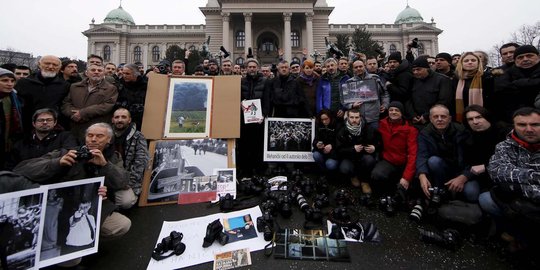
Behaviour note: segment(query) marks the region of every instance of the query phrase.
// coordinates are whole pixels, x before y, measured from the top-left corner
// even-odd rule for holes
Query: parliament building
[[[408,6],[398,14],[393,24],[333,24],[329,22],[329,17],[335,7],[328,6],[325,0],[277,0],[269,1],[237,0],[208,0],[206,7],[200,7],[200,11],[204,14],[206,23],[198,25],[148,25],[138,25],[130,14],[121,7],[110,11],[102,23],[95,23],[93,18],[89,28],[82,33],[88,38],[88,54],[96,54],[102,56],[106,62],[121,63],[141,62],[146,66],[155,65],[165,57],[165,52],[169,46],[176,45],[184,49],[200,49],[210,36],[208,50],[215,55],[219,50],[222,45],[232,54],[228,57],[234,62],[242,64],[245,60],[251,47],[255,56],[261,63],[275,63],[278,58],[278,49],[283,47],[285,60],[302,59],[302,52],[305,47],[310,54],[318,52],[323,55],[326,51],[325,36],[332,42],[338,34],[351,34],[358,28],[364,28],[372,34],[372,38],[380,43],[386,52],[405,51],[407,43],[414,38],[419,38],[418,54],[426,54],[435,55],[438,51],[438,35],[442,32],[433,21],[425,22],[420,13],[415,9]]]

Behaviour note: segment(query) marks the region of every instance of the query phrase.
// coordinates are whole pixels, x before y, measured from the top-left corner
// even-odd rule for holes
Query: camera
[[[263,190],[263,188],[256,184],[252,178],[246,180],[240,181],[240,183],[238,187],[238,190],[242,193],[246,195],[256,195],[260,194]]]
[[[458,231],[454,229],[446,229],[441,233],[423,228],[418,228],[420,235],[420,240],[424,241],[424,242],[436,244],[450,250],[457,250],[461,244],[461,239],[460,235]]]
[[[353,198],[351,193],[347,190],[343,188],[339,189],[335,192],[335,194],[334,199],[336,204],[342,206],[344,206],[349,205],[353,203]]]
[[[319,207],[308,207],[305,212],[305,219],[308,221],[319,223],[322,223],[323,217],[323,215]]]
[[[380,208],[389,216],[393,215],[395,213],[395,209],[394,204],[395,206],[395,200],[390,196],[385,196],[380,198],[379,203]]]
[[[226,50],[224,46],[222,46],[221,45],[220,50],[223,54],[222,57],[225,58],[229,57],[230,55],[230,53]]]
[[[278,205],[275,200],[271,199],[269,199],[261,203],[260,207],[263,212],[267,212],[273,215],[275,215],[276,214],[278,209]]]
[[[320,209],[329,205],[329,200],[326,194],[322,193],[317,195],[313,198],[314,203],[314,207],[318,208]]]
[[[344,206],[340,206],[335,208],[331,211],[331,221],[335,223],[347,223],[351,221],[351,217],[349,213],[347,208]]]
[[[419,202],[417,202],[417,203],[413,208],[410,214],[409,215],[409,219],[413,220],[411,221],[419,222],[422,218],[423,212],[424,210],[422,204]]]
[[[228,193],[224,196],[220,196],[219,198],[220,210],[223,211],[229,211],[233,209],[234,207],[234,200],[233,196],[229,193]]]
[[[309,206],[306,199],[305,198],[301,193],[298,193],[296,196],[296,200],[299,206],[302,211],[306,211],[309,207]]]
[[[374,51],[382,58],[385,58],[386,56],[386,52],[383,51],[379,49],[375,49]]]
[[[419,44],[417,43],[419,42],[418,38],[413,38],[409,44],[408,45],[413,48],[418,48]]]
[[[268,212],[264,212],[262,216],[261,216],[256,219],[257,225],[256,223],[257,231],[262,233],[264,233],[263,234],[265,241],[269,241],[272,239],[274,232],[274,221],[272,215]]]
[[[292,211],[290,199],[288,195],[287,194],[283,194],[278,198],[279,210],[279,211],[282,217],[287,218],[288,218],[292,215]]]
[[[88,161],[93,158],[93,156],[89,149],[88,149],[86,145],[82,145],[84,146],[79,147],[76,152],[76,156],[75,160],[84,162]]]
[[[180,241],[183,239],[183,234],[176,231],[172,231],[169,236],[162,239],[161,243],[158,244],[152,253],[152,258],[158,261],[164,259],[173,255],[180,255],[184,252],[186,248],[185,244]],[[170,255],[164,256],[162,255],[168,251],[173,251]]]

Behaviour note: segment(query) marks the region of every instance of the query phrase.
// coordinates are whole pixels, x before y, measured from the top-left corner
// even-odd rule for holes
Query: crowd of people
[[[298,118],[315,118],[317,125],[312,147],[315,165],[331,179],[346,178],[366,196],[385,196],[395,193],[397,189],[405,190],[422,207],[428,207],[440,190],[450,198],[478,205],[496,221],[499,230],[515,249],[525,249],[538,234],[532,229],[540,221],[540,173],[538,160],[540,144],[540,59],[538,50],[534,46],[509,43],[500,48],[503,66],[489,68],[487,54],[480,51],[458,54],[440,53],[435,56],[423,55],[415,56],[410,45],[404,59],[400,52],[393,52],[387,58],[366,56],[360,53],[351,58],[328,57],[322,62],[305,58],[300,62],[279,59],[276,65],[262,65],[254,58],[249,58],[241,65],[235,65],[229,60],[206,59],[192,71],[186,69],[189,50],[184,60],[165,61],[146,71],[141,63],[125,64],[105,63],[99,55],[89,55],[86,70],[79,73],[75,61],[61,61],[58,57],[49,55],[39,58],[39,69],[33,72],[27,67],[5,64],[0,69],[0,147],[4,154],[0,160],[0,169],[13,171],[27,177],[33,183],[44,184],[104,175],[108,193],[101,225],[101,236],[111,237],[125,234],[131,225],[129,218],[115,210],[131,208],[138,201],[144,169],[149,159],[147,142],[141,130],[148,80],[153,72],[174,76],[242,76],[240,90],[242,100],[260,99],[263,117]],[[242,114],[240,136],[236,144],[236,162],[238,179],[266,172],[266,165],[263,161],[264,123],[244,123]],[[343,102],[344,91],[352,91],[359,85],[371,86],[369,98]],[[275,147],[288,150],[287,143],[280,148],[277,143],[287,137],[296,137],[294,127],[279,127],[283,134],[272,134]],[[84,151],[83,146],[90,153],[85,161],[81,157]],[[1,192],[10,191],[7,185],[0,184]]]

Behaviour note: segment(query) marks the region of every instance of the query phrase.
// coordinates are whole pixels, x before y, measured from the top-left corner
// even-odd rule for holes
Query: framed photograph
[[[372,101],[378,99],[377,84],[376,80],[372,79],[367,79],[365,80],[353,81],[347,82],[341,85],[340,90],[340,95],[342,104],[348,104],[358,102],[367,102]]]
[[[217,175],[208,175],[204,176],[196,176],[191,179],[182,179],[181,184],[181,189],[178,196],[178,204],[189,204],[194,203],[214,201],[216,197],[217,191]]]
[[[264,155],[264,161],[302,162],[314,162],[311,150],[314,137],[314,119],[302,118],[265,118]]]
[[[166,204],[178,202],[178,196],[181,192],[186,194],[199,192],[199,184],[209,182],[213,182],[208,178],[201,178],[201,177],[214,175],[214,168],[225,168],[229,167],[229,148],[231,144],[228,140],[222,139],[187,139],[183,140],[165,140],[151,141],[149,147],[150,153],[154,153],[149,162],[149,166],[145,172],[139,206]],[[209,200],[214,200],[216,195],[217,188],[214,184],[213,197]],[[212,181],[217,182],[217,175]]]
[[[81,180],[65,182],[51,185],[43,186],[48,189],[45,211],[43,239],[41,243],[40,263],[40,267],[56,264],[98,252],[98,244],[100,229],[99,223],[100,223],[102,200],[98,194],[98,188],[103,185],[104,177],[98,177]]]
[[[217,201],[228,193],[234,197],[232,198],[236,198],[236,168],[215,168],[213,174],[217,176],[217,192],[216,196],[215,201]]]
[[[0,194],[0,265],[1,269],[38,269],[39,265],[39,260],[40,248],[44,223],[46,188],[33,189],[3,194]]]
[[[176,138],[202,138],[209,137],[210,129],[212,102],[213,81],[212,77],[202,78],[171,78],[170,80],[165,122],[164,137],[173,139]]]

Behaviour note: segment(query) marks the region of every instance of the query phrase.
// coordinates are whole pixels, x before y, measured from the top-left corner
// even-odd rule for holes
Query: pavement
[[[499,249],[482,241],[466,241],[457,251],[451,251],[438,246],[420,241],[416,223],[409,220],[406,211],[398,212],[395,216],[389,217],[377,208],[369,209],[363,206],[358,206],[356,215],[360,220],[372,222],[378,229],[383,238],[381,243],[349,243],[348,248],[351,255],[351,262],[336,262],[283,260],[266,257],[262,251],[252,252],[252,265],[242,269],[338,269],[342,270],[353,269],[490,269],[535,269],[534,265],[538,258],[524,257],[510,259],[502,254]],[[99,242],[99,253],[84,257],[81,265],[76,269],[146,269],[149,262],[151,253],[155,245],[162,226],[162,221],[174,221],[198,217],[219,212],[219,206],[211,206],[208,202],[188,205],[178,205],[174,204],[161,206],[137,207],[130,210],[125,214],[133,220],[131,230],[125,235],[119,239]],[[288,221],[278,216],[277,220],[282,227],[295,228],[301,228],[305,217],[295,205],[293,215]],[[212,269],[212,262],[202,264],[190,267],[187,269]]]

